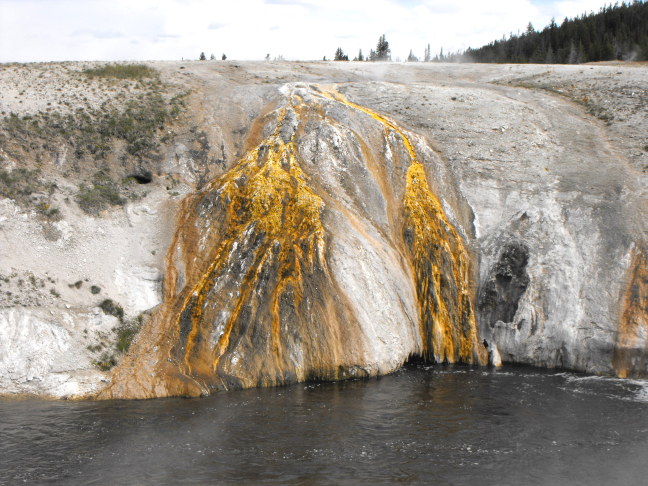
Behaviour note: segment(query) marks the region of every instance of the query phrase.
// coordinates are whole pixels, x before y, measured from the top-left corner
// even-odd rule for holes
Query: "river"
[[[72,402],[31,399],[0,399],[0,484],[128,485],[135,484],[229,484],[360,485],[364,484],[507,485],[615,485],[646,484],[648,476],[648,382],[598,377],[509,366],[496,371],[476,368],[412,365],[383,378],[332,383],[308,383],[286,387],[228,392],[201,399],[165,399],[141,401]]]

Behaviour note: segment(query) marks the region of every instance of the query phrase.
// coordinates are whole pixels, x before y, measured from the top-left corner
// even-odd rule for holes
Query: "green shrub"
[[[155,70],[143,64],[108,64],[101,67],[85,69],[82,73],[90,78],[95,78],[99,77],[104,78],[128,79],[139,80],[145,78],[157,78],[159,73]]]
[[[120,353],[126,353],[128,350],[134,338],[140,330],[143,320],[142,314],[136,318],[124,324],[116,329],[117,336],[116,347]]]
[[[55,207],[52,207],[49,203],[45,202],[41,202],[36,205],[37,212],[41,214],[44,218],[50,221],[60,221],[62,218],[62,216],[59,208]]]
[[[95,215],[112,206],[122,206],[126,203],[126,199],[122,197],[120,187],[103,171],[99,171],[93,179],[92,186],[81,185],[79,192],[76,198],[77,203],[82,210],[88,214]]]
[[[92,352],[97,352],[104,348],[104,343],[98,343],[100,344],[93,345],[89,345],[85,348]],[[87,329],[86,332],[87,334]]]
[[[185,94],[177,95],[168,100],[153,86],[146,93],[130,101],[125,106],[111,105],[95,108],[78,109],[74,114],[48,113],[39,113],[36,117],[28,116],[21,117],[12,113],[8,116],[0,119],[0,146],[11,152],[11,146],[16,144],[27,150],[38,150],[42,148],[52,151],[56,145],[57,139],[61,139],[72,147],[73,154],[78,159],[88,154],[101,159],[109,153],[115,140],[125,141],[125,149],[128,154],[139,157],[145,157],[158,148],[160,141],[167,143],[171,137],[162,131],[167,123],[178,116],[185,108]]]
[[[122,307],[111,299],[104,299],[99,305],[99,306],[105,314],[110,315],[116,317],[123,322],[124,312]]]
[[[165,123],[171,115],[164,98],[158,94],[150,94],[141,101],[131,101],[122,112],[114,111],[106,114],[100,119],[96,131],[105,137],[112,137],[126,141],[126,149],[129,154],[140,156],[144,155],[158,146],[156,131],[163,129]]]
[[[17,168],[11,171],[0,170],[0,196],[14,199],[18,199],[25,196],[29,196],[35,192],[41,191],[44,187],[39,178],[39,171],[35,170],[30,170],[22,168]]]
[[[94,362],[95,366],[97,366],[100,370],[104,371],[108,371],[117,364],[117,360],[114,354],[110,353],[107,351],[101,354],[99,359]]]

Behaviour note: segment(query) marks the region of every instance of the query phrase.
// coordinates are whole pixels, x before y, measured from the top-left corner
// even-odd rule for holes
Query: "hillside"
[[[91,63],[0,65],[0,236],[0,393],[65,397],[140,398],[174,395],[205,395],[218,390],[289,383],[311,379],[338,379],[388,374],[410,359],[483,365],[498,354],[505,361],[623,376],[646,376],[646,191],[648,176],[647,68],[633,65],[564,67],[370,63],[208,62],[153,62],[126,74]]]
[[[550,25],[537,32],[530,23],[523,34],[492,42],[479,48],[468,49],[464,55],[473,62],[571,64],[577,64],[589,62],[617,60],[648,61],[648,3],[640,1],[605,6],[597,13],[584,14],[574,19],[565,18],[559,27],[553,19]]]

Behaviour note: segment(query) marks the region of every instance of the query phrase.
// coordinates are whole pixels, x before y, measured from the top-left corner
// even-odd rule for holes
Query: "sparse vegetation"
[[[4,129],[4,136],[0,136],[0,146],[6,146],[10,140],[28,150],[53,147],[55,139],[62,139],[73,148],[74,155],[78,158],[88,154],[94,157],[103,158],[112,148],[112,140],[124,141],[126,152],[132,156],[144,157],[157,148],[164,135],[160,133],[166,123],[180,114],[185,106],[184,95],[179,95],[167,100],[160,93],[153,91],[128,102],[121,109],[115,106],[109,109],[105,107],[84,109],[80,108],[73,114],[63,115],[57,112],[49,112],[41,113],[36,117],[11,114],[3,120],[0,129]]]
[[[117,364],[117,359],[113,352],[111,353],[107,351],[100,356],[98,360],[94,361],[95,366],[96,366],[102,371],[108,371]]]
[[[121,353],[126,353],[130,347],[133,340],[139,331],[143,322],[143,315],[141,314],[136,318],[124,323],[116,329],[117,338],[116,345],[117,350]]]
[[[90,292],[94,295],[98,294],[101,292],[101,288],[95,285],[92,285],[90,288]]]
[[[114,206],[121,206],[125,204],[127,200],[122,197],[120,189],[117,183],[113,181],[105,171],[99,171],[95,176],[91,186],[82,185],[76,199],[79,206],[84,212],[92,215],[96,215],[108,208]]]
[[[37,204],[36,207],[37,212],[44,218],[49,221],[59,221],[62,217],[59,207],[52,207],[49,202],[44,202],[44,201]]]
[[[17,168],[11,171],[0,169],[0,197],[4,197],[12,199],[21,204],[26,205],[33,202],[31,196],[39,192],[46,197],[51,196],[55,187],[54,185],[44,183],[41,179],[39,170],[31,170],[23,168]],[[46,209],[50,209],[48,205]]]
[[[106,341],[109,337],[104,334],[98,332],[98,336],[101,340],[99,343],[87,346],[88,351],[95,353],[105,350],[98,359],[93,362],[96,367],[103,371],[108,371],[117,364],[120,356],[127,353],[135,337],[139,331],[144,321],[144,315],[140,314],[136,318],[125,321],[122,306],[109,299],[105,299],[100,305],[103,311],[108,314],[119,318],[121,324],[113,329],[116,336],[113,350],[107,349]]]
[[[143,64],[108,64],[97,68],[91,68],[83,70],[82,73],[89,78],[108,78],[125,79],[140,80],[144,78],[157,78],[159,73],[155,70]]]

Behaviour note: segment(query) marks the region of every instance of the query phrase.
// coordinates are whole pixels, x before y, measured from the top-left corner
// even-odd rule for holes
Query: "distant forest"
[[[545,63],[574,64],[586,62],[617,60],[648,60],[648,3],[636,0],[632,3],[617,4],[604,7],[597,13],[564,20],[559,27],[552,18],[551,24],[540,31],[536,31],[530,23],[523,34],[496,41],[477,49],[468,48],[464,53],[451,54],[435,60],[454,61],[466,61],[490,63]]]

